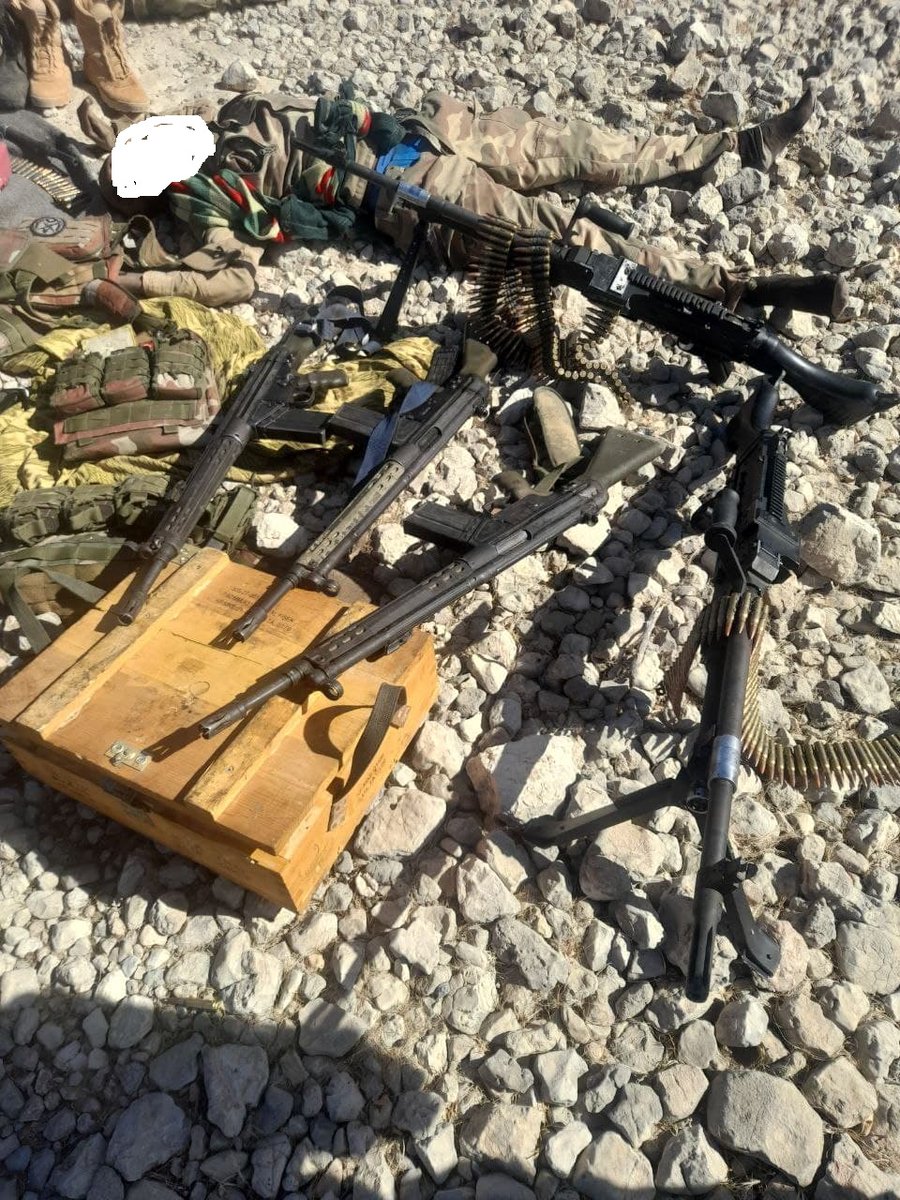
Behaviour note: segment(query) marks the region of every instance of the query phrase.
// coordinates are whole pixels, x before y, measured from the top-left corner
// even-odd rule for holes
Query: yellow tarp
[[[34,406],[13,403],[0,411],[0,507],[6,506],[18,491],[43,487],[117,482],[130,475],[169,472],[177,465],[181,474],[198,457],[195,449],[180,455],[117,457],[60,468],[60,454]],[[214,311],[188,299],[164,298],[141,302],[143,311],[196,333],[206,340],[222,393],[266,349],[252,326],[231,314]],[[366,406],[380,408],[386,405],[394,391],[386,376],[400,365],[421,379],[426,375],[436,344],[427,337],[399,339],[371,357],[341,363],[349,378],[348,387],[327,392],[319,408],[328,412],[366,396]],[[0,364],[6,373],[30,377],[33,396],[44,391],[59,364],[86,339],[108,331],[110,326],[96,326],[86,329],[59,328],[44,336],[25,352],[7,358]],[[259,443],[243,455],[228,477],[236,482],[264,483],[289,477],[299,471],[314,469],[318,449],[302,451],[284,443]],[[314,358],[316,366],[327,359],[321,354]]]

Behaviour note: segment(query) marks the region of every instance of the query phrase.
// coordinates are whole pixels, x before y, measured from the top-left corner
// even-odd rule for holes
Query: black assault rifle
[[[723,304],[661,278],[629,259],[570,244],[564,239],[549,244],[549,283],[573,288],[593,304],[632,320],[640,320],[675,337],[706,360],[744,363],[772,377],[781,377],[832,424],[848,425],[896,404],[897,397],[880,393],[872,382],[855,379],[820,367],[782,343],[762,320],[730,312]],[[472,211],[431,194],[421,188],[352,162],[344,151],[321,147],[295,139],[296,147],[318,157],[339,171],[360,177],[387,196],[390,208],[397,203],[418,210],[419,222],[400,274],[408,282],[416,257],[425,243],[425,232],[431,223],[476,240],[489,238],[496,223]],[[581,209],[600,226],[619,230],[621,219],[594,204]],[[529,234],[523,231],[513,236],[512,245],[527,243]],[[396,304],[389,299],[394,320]]]
[[[592,457],[579,476],[549,495],[530,494],[508,505],[495,516],[468,514],[428,502],[418,506],[403,524],[408,533],[463,551],[456,559],[403,594],[292,659],[232,703],[218,709],[198,723],[203,737],[213,737],[269,700],[296,686],[323,693],[335,701],[342,695],[341,674],[356,663],[391,651],[402,643],[416,627],[465,594],[553,540],[574,525],[596,519],[605,502],[609,486],[662,454],[668,444],[656,438],[618,428],[607,430]]]
[[[496,364],[496,357],[485,347],[471,340],[466,343],[463,362],[458,371],[458,381],[436,390],[413,415],[408,416],[399,430],[399,435],[381,463],[363,482],[360,488],[331,524],[304,549],[282,576],[231,630],[231,636],[242,641],[248,639],[282,597],[294,588],[302,585],[335,595],[339,588],[331,573],[376,520],[473,415],[486,412],[490,401],[487,376]],[[413,381],[412,386],[432,387]]]

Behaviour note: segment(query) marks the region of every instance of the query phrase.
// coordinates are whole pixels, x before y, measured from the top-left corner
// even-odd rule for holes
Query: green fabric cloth
[[[312,159],[303,171],[292,192],[282,197],[267,196],[258,191],[247,178],[226,167],[212,176],[199,173],[185,181],[171,185],[167,193],[172,214],[189,225],[200,238],[210,227],[227,226],[257,242],[296,240],[324,242],[334,240],[351,229],[357,218],[357,210],[340,200],[345,174],[319,159]],[[402,123],[388,113],[373,114],[367,104],[353,98],[352,86],[342,83],[338,100],[321,99],[317,102],[314,120],[315,143],[331,149],[345,151],[351,160],[355,157],[357,139],[364,136],[379,154],[384,154],[402,141],[406,131]]]

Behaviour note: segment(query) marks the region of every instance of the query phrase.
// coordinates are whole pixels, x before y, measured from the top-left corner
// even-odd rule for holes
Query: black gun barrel
[[[690,1000],[705,1001],[709,991],[716,933],[722,916],[727,883],[728,838],[732,800],[736,789],[741,757],[741,731],[751,652],[750,636],[746,629],[734,630],[714,647],[713,652],[718,661],[710,666],[710,706],[716,707],[715,736],[711,748],[707,787],[707,808],[703,826],[703,841],[694,900],[694,927],[687,975],[686,994]]]
[[[279,343],[254,363],[220,424],[212,429],[211,439],[185,481],[177,499],[173,502],[150,537],[140,550],[149,561],[137,571],[121,600],[111,611],[121,624],[131,624],[146,601],[150,590],[167,564],[173,561],[185,545],[207,505],[254,434],[256,419],[261,405],[275,401],[288,402],[296,385],[295,370],[299,362],[315,349],[315,339],[298,324],[286,332]]]
[[[496,537],[473,548],[411,589],[293,659],[235,701],[210,714],[199,725],[203,737],[211,737],[259,707],[263,702],[289,689],[301,677],[310,687],[321,687],[332,697],[340,694],[337,678],[348,668],[365,659],[376,656],[405,640],[414,628],[452,602],[560,535],[572,526],[597,516],[605,500],[606,489],[587,479],[546,497],[530,497],[520,510],[520,521],[496,520]]]
[[[416,436],[389,452],[386,458],[331,524],[302,551],[280,580],[273,585],[233,628],[232,635],[240,641],[248,640],[278,602],[295,587],[306,586],[334,595],[338,591],[330,574],[350,551],[364,533],[459,430],[472,415],[487,405],[488,385],[482,377],[467,375],[454,386],[444,390],[442,399],[425,420]],[[491,354],[489,369],[497,362]]]

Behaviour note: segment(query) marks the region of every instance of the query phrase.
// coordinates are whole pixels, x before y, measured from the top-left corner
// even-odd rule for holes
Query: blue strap
[[[369,437],[363,459],[354,481],[355,485],[361,483],[378,466],[383,462],[393,441],[400,418],[417,409],[433,395],[439,385],[428,381],[419,381],[407,390],[400,405],[387,413]]]

